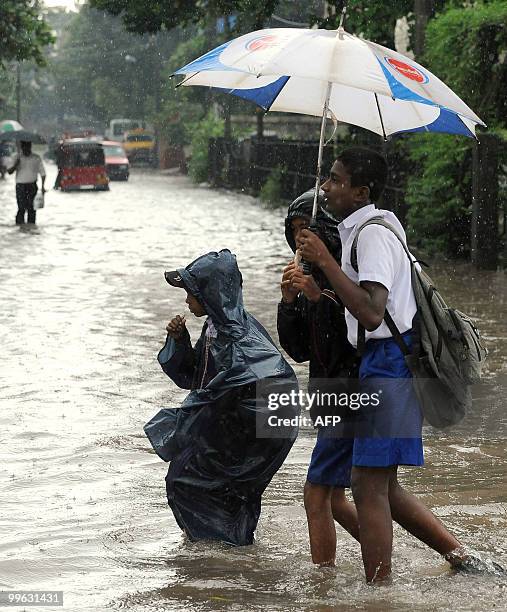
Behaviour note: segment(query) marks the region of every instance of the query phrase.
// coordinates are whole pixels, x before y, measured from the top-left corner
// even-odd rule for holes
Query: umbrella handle
[[[307,275],[311,275],[312,271],[312,263],[305,260],[301,260],[303,261],[301,262],[303,274]]]
[[[307,261],[303,259],[302,258],[301,263],[302,270],[305,275],[310,275],[312,272],[313,266],[312,262]],[[310,224],[307,228],[309,230],[317,234],[317,225],[314,219],[313,218]]]

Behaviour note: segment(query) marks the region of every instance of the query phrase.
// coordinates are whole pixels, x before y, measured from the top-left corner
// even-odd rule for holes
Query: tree
[[[457,6],[457,2],[450,2],[448,7],[429,21],[426,36],[424,63],[447,84],[493,129],[500,130],[507,126],[507,64],[505,57],[507,46],[507,6],[504,0],[495,0],[491,2],[477,2],[472,6]],[[452,257],[468,256],[470,247],[471,195],[471,162],[473,141],[459,137],[432,134],[413,136],[410,141],[409,156],[418,171],[410,176],[407,183],[408,219],[413,240],[426,250],[442,252]]]
[[[159,110],[160,102],[161,74],[164,62],[177,44],[178,37],[164,32],[153,35],[140,35],[127,32],[120,19],[84,5],[64,33],[57,55],[52,61],[58,104],[69,114],[84,118],[88,117],[105,121],[115,117],[149,118]]]
[[[5,66],[5,62],[13,61],[34,60],[38,65],[43,65],[45,61],[43,51],[44,47],[54,42],[50,29],[41,16],[41,8],[38,0],[1,0],[0,5],[0,65]]]
[[[406,15],[412,10],[413,0],[393,0],[389,2],[373,2],[365,0],[348,0],[347,5],[347,11],[345,21],[345,27],[347,31],[388,47],[394,49],[394,35],[396,20]],[[328,18],[314,20],[320,27],[331,29],[338,27],[344,0],[333,0],[327,4],[334,9]]]
[[[179,41],[178,32],[140,35],[126,32],[122,20],[84,5],[78,13],[57,9],[46,9],[43,17],[56,37],[56,42],[44,49],[45,66],[40,67],[33,61],[22,62],[21,83],[23,111],[22,116],[27,125],[43,125],[46,132],[60,133],[62,129],[83,126],[103,130],[105,121],[121,116],[142,118],[152,122],[161,108],[164,94],[163,85],[167,78],[163,67]],[[6,72],[0,80],[0,97],[4,98],[2,110],[5,117],[15,113],[16,75]]]
[[[132,32],[143,33],[154,33],[163,29],[170,30],[176,27],[203,22],[226,15],[237,15],[242,20],[247,20],[256,28],[260,28],[271,15],[280,0],[185,0],[185,2],[169,2],[165,0],[152,0],[148,2],[132,2],[128,0],[90,0],[90,6],[106,11],[116,16],[121,16],[127,29]]]
[[[426,35],[427,45],[424,59],[430,69],[449,85],[490,126],[507,127],[507,63],[506,59],[507,45],[507,3],[503,0],[495,0],[490,2],[476,2],[473,6],[453,8],[439,14],[429,22]],[[459,51],[455,53],[449,51],[452,49]]]
[[[272,19],[275,12],[280,12],[282,17],[288,17],[286,25],[290,25],[291,20],[295,20],[299,23],[316,24],[320,27],[335,28],[338,24],[344,0],[334,0],[326,2],[331,14],[326,16],[322,13],[324,2],[296,0],[189,0],[183,2],[169,2],[165,0],[152,0],[148,2],[133,2],[129,0],[90,0],[90,5],[121,17],[129,31],[141,33],[186,26],[193,23],[208,24],[214,19],[224,16],[234,16],[231,29],[236,33],[267,27],[280,27],[283,20]],[[362,34],[367,38],[372,38],[381,44],[393,45],[396,19],[408,13],[412,8],[413,0],[394,0],[390,2],[373,2],[366,0],[349,0],[347,4],[347,29],[352,32]]]

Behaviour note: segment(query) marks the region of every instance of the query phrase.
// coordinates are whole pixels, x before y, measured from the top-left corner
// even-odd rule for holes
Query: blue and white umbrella
[[[292,112],[322,117],[316,191],[318,192],[326,118],[366,128],[384,137],[404,132],[440,132],[475,137],[475,127],[484,123],[454,92],[428,70],[411,59],[380,45],[349,34],[340,27],[336,30],[282,28],[261,30],[241,36],[218,47],[175,72],[186,77],[181,84],[209,86],[251,101],[267,111]]]

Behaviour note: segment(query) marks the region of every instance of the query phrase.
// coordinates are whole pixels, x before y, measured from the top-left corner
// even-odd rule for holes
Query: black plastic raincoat
[[[192,390],[179,409],[163,409],[145,425],[145,432],[158,455],[170,464],[166,480],[168,502],[179,525],[192,540],[215,539],[236,545],[252,544],[260,512],[262,493],[286,457],[297,435],[297,424],[284,429],[282,437],[260,438],[255,431],[260,419],[264,423],[270,412],[265,402],[256,398],[256,384],[266,380],[287,382],[295,389],[297,384],[293,370],[282,356],[261,324],[244,309],[242,299],[242,279],[234,255],[227,250],[206,254],[178,271],[188,291],[202,303],[216,331],[216,337],[207,337],[207,323],[193,349],[188,332],[177,342],[169,337],[157,358],[163,370],[178,386]],[[298,418],[299,408],[291,405],[285,415]]]

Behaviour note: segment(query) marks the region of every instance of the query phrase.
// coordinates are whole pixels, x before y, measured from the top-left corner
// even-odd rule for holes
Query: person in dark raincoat
[[[282,299],[278,306],[277,326],[280,343],[284,350],[298,363],[309,361],[309,392],[324,391],[350,392],[351,387],[337,390],[334,386],[358,379],[358,361],[355,350],[348,342],[343,305],[332,290],[324,274],[316,267],[310,275],[305,275],[296,262],[292,261],[284,270],[281,285]],[[340,523],[354,538],[359,539],[357,513],[354,505],[346,499],[344,488],[350,487],[350,466],[344,465],[341,449],[344,442],[339,434],[322,425],[318,430],[317,440],[309,468],[304,490],[304,499],[309,531],[312,561],[320,565],[334,565],[336,550],[336,534],[333,519]],[[302,194],[289,206],[285,224],[285,235],[288,243],[293,252],[297,251],[301,231],[309,226],[313,207],[314,190]],[[338,230],[338,222],[322,208],[322,198],[319,197],[316,231],[338,262],[341,257],[341,243]],[[319,413],[312,408],[311,414],[314,422],[318,422]]]
[[[259,384],[270,382],[297,388],[294,372],[282,356],[261,324],[244,309],[242,298],[242,278],[234,256],[228,249],[201,256],[185,268],[166,273],[167,283],[186,290],[189,309],[196,317],[207,316],[199,339],[193,348],[183,316],[175,316],[167,326],[167,341],[157,357],[162,369],[179,387],[192,390],[179,409],[162,409],[145,427],[145,432],[159,456],[170,464],[166,479],[168,502],[180,527],[191,540],[212,539],[235,545],[252,545],[261,507],[261,496],[273,476],[283,463],[296,437],[299,407],[294,404],[285,409],[285,416],[294,417],[290,426],[261,436],[258,432],[265,431],[267,419],[272,413],[256,393]]]

